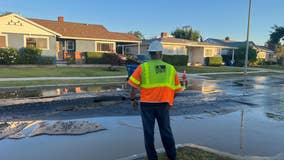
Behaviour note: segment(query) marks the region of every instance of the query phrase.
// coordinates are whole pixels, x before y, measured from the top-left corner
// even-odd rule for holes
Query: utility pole
[[[247,33],[246,48],[245,59],[244,74],[244,80],[243,84],[244,90],[243,95],[246,95],[247,93],[247,76],[248,60],[249,44],[250,27],[250,22],[251,12],[252,0],[249,0],[249,7],[248,20]]]

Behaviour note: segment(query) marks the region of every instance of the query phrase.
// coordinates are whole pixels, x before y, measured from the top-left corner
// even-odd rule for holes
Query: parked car
[[[142,54],[140,55],[129,55],[127,58],[126,64],[128,65],[131,64],[141,64],[150,60],[150,56],[146,55],[142,55]]]

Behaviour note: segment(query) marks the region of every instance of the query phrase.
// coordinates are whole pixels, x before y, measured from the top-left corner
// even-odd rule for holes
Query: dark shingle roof
[[[213,44],[225,46],[233,48],[238,48],[244,46],[246,46],[246,41],[230,41],[232,40],[228,41],[219,39],[209,38],[206,40],[205,41],[205,42]],[[252,46],[257,47],[254,42],[250,41],[249,44],[250,42],[250,46]]]
[[[189,40],[177,38],[171,37],[168,37],[164,38],[156,38],[144,41],[142,42],[148,44],[149,44],[153,41],[157,40],[163,43],[174,43],[179,44],[190,45],[188,44],[195,46],[193,45],[199,46],[206,45],[217,46],[221,46],[223,45],[214,44],[205,42],[201,42]]]

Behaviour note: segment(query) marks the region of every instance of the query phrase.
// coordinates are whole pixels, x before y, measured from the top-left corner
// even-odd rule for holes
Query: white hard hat
[[[150,52],[162,52],[163,51],[163,47],[160,41],[159,41],[156,40],[152,42],[149,47],[147,51]]]

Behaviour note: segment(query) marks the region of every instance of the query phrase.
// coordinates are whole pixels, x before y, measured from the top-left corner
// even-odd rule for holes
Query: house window
[[[66,43],[66,47],[67,51],[74,51],[75,49],[75,42],[72,40],[67,40]]]
[[[96,47],[98,52],[114,52],[114,43],[97,43],[97,46]]]
[[[26,39],[26,47],[35,47],[40,49],[44,49],[47,50],[48,48],[48,39],[46,38],[33,38],[29,37],[27,38]]]
[[[4,36],[0,36],[0,48],[4,48],[7,47],[6,44],[6,37]]]
[[[205,52],[205,57],[213,57],[213,53],[212,49],[206,49]]]

